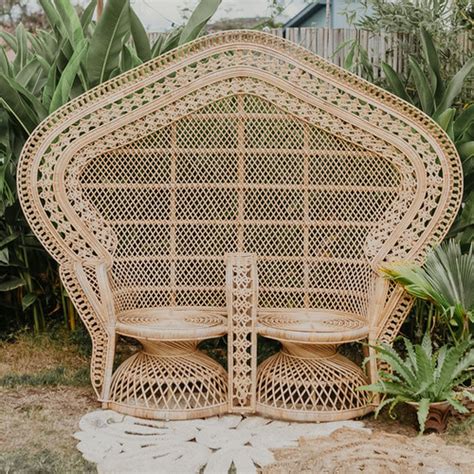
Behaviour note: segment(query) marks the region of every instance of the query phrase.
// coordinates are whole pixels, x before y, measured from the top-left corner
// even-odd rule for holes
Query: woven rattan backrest
[[[113,249],[115,281],[118,287],[140,289],[133,292],[125,291],[124,308],[161,305],[196,306],[224,306],[224,255],[228,252],[252,252],[257,255],[260,286],[260,306],[265,307],[313,307],[338,309],[364,314],[371,268],[366,253],[366,242],[373,228],[386,223],[385,216],[394,212],[400,200],[401,176],[396,167],[379,155],[344,140],[304,121],[262,98],[243,90],[194,110],[156,132],[90,160],[84,169],[79,180],[84,200],[95,208],[114,234],[118,245]]]
[[[58,260],[106,260],[113,263],[112,280],[118,309],[158,306],[225,307],[225,252],[253,252],[258,256],[259,306],[266,308],[328,308],[365,316],[372,272],[383,259],[422,258],[427,248],[440,240],[452,221],[461,195],[459,161],[453,146],[436,124],[409,105],[292,44],[271,36],[254,32],[229,32],[207,37],[142,66],[81,97],[51,117],[29,143],[24,154],[19,179],[23,205],[35,232]]]

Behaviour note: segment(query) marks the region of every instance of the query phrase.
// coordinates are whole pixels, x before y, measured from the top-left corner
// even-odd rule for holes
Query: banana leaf
[[[98,22],[91,39],[86,61],[86,65],[90,86],[94,86],[110,78],[113,71],[119,67],[120,61],[120,54],[130,34],[130,8],[128,0],[109,0],[106,4],[102,16]]]
[[[179,40],[179,45],[180,45],[193,40],[198,37],[202,30],[209,20],[215,13],[221,2],[221,0],[201,0],[200,2],[194,10],[191,16],[182,31]]]

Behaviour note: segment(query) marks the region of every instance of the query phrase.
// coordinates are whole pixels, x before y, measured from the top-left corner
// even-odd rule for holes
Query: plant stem
[[[68,297],[67,302],[68,306],[69,324],[69,326],[71,331],[75,331],[76,330],[75,311],[74,307],[70,299]]]
[[[68,330],[69,329],[68,316],[68,310],[66,300],[66,298],[64,294],[64,288],[62,283],[60,280],[59,286],[61,298],[61,302],[63,313],[65,326]]]
[[[27,269],[30,268],[29,265],[28,253],[25,244],[24,234],[22,231],[21,236],[21,250],[24,264]],[[25,282],[29,294],[34,292],[33,283],[29,271],[25,271],[20,273]],[[40,334],[40,321],[38,315],[38,307],[35,302],[33,306],[33,310],[34,330],[35,334]]]

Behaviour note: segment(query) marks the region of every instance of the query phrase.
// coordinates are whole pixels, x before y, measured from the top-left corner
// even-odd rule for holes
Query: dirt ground
[[[78,473],[95,472],[95,466],[85,461],[75,447],[77,442],[72,436],[78,429],[78,422],[84,414],[100,407],[88,382],[89,361],[87,355],[81,353],[76,344],[47,338],[33,338],[25,334],[12,343],[0,343],[0,473]],[[392,444],[406,445],[406,453],[418,446],[418,454],[427,448],[426,455],[433,459],[446,449],[456,450],[458,446],[468,449],[459,451],[464,457],[471,455],[474,463],[474,417],[462,420],[452,418],[447,432],[441,436],[417,437],[414,414],[408,411],[398,410],[396,421],[384,413],[375,421],[371,415],[363,419],[367,427],[373,430],[372,441],[375,447],[371,453],[390,448]],[[278,453],[279,463],[266,472],[316,472],[351,472],[347,463],[351,456],[341,457],[347,461],[332,470],[320,465],[321,453],[314,447],[324,445],[310,440],[303,440],[299,450],[284,450]],[[350,440],[353,451],[361,455],[368,442],[359,436],[360,446],[354,443],[354,434],[341,433],[339,441],[344,445]],[[365,472],[396,472],[391,468],[401,468],[402,464],[385,465],[383,471],[373,471],[374,465],[369,463]],[[372,459],[380,468],[380,460],[376,457]],[[411,470],[404,465],[405,472],[417,472]],[[357,466],[357,461],[352,460],[352,467]],[[385,439],[384,445],[380,445],[380,439]],[[334,444],[334,439],[327,441]]]
[[[25,334],[21,336],[13,343],[0,343],[0,472],[10,473],[66,473],[95,472],[95,466],[86,462],[75,448],[77,441],[71,436],[78,428],[78,423],[83,414],[99,407],[88,381],[88,359],[86,355],[82,355],[75,344],[53,341],[47,337],[33,338]]]

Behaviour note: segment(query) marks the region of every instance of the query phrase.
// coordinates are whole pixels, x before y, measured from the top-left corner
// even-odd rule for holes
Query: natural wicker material
[[[232,31],[205,37],[147,63],[80,96],[47,118],[28,139],[18,169],[19,194],[25,215],[38,238],[60,264],[61,278],[93,339],[91,377],[96,392],[106,405],[137,415],[185,418],[221,412],[227,387],[223,369],[194,352],[197,341],[231,332],[231,395],[225,401],[232,411],[256,408],[263,413],[297,419],[342,419],[368,411],[367,395],[354,389],[366,380],[362,371],[334,352],[336,344],[363,339],[392,341],[410,308],[412,300],[397,287],[384,283],[376,273],[381,263],[403,259],[421,262],[427,250],[443,238],[456,215],[462,192],[460,160],[452,143],[438,125],[411,105],[285,40],[258,32]],[[225,254],[255,254],[258,273],[258,315],[255,323],[255,288],[249,301],[226,275]],[[132,336],[143,342],[146,349],[111,375],[117,333]],[[255,325],[257,332],[284,342],[283,352],[261,364],[255,394]],[[246,307],[242,312],[226,304],[226,292]],[[373,380],[376,367],[372,364],[367,375]],[[242,270],[231,265],[228,275]],[[253,288],[253,276],[246,282]]]
[[[227,258],[226,284],[227,290],[228,323],[229,327],[228,336],[228,362],[229,384],[229,411],[239,413],[254,412],[256,404],[255,382],[256,378],[257,362],[256,352],[257,348],[256,315],[258,302],[257,287],[257,271],[255,255],[245,254],[230,254]]]

